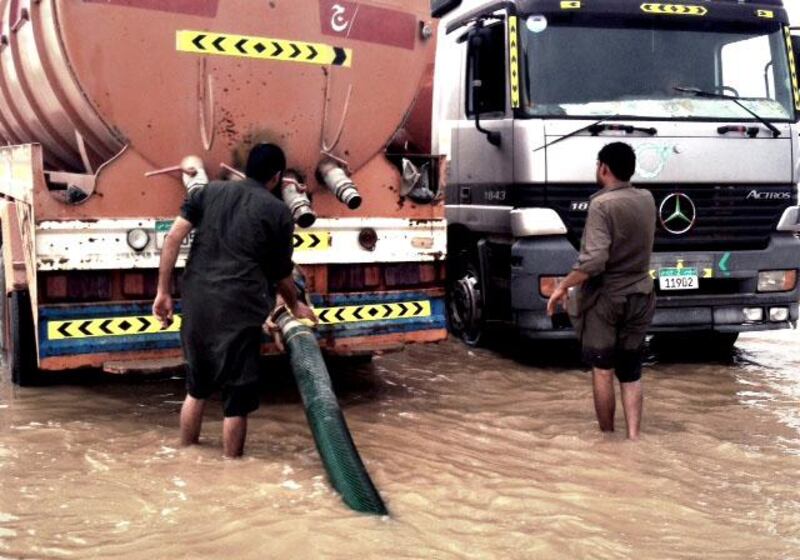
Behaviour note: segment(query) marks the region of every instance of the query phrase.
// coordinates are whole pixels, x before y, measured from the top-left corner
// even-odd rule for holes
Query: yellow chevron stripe
[[[515,15],[508,18],[509,24],[508,32],[509,36],[510,75],[512,108],[516,109],[520,107],[520,75],[519,52],[518,43],[519,39],[518,28],[518,19]]]
[[[369,304],[365,305],[319,308],[314,308],[322,325],[331,325],[347,323],[368,322],[430,317],[432,313],[431,301],[416,301],[412,302],[377,304]]]
[[[708,13],[708,9],[704,6],[693,5],[675,4],[649,3],[645,3],[641,5],[641,10],[646,13],[660,15],[687,16],[704,16]]]
[[[308,251],[312,250],[317,251],[330,249],[332,245],[332,233],[325,231],[312,231],[308,232],[298,232],[294,234],[294,247],[295,251]]]
[[[74,319],[62,321],[52,321],[47,324],[47,335],[49,340],[66,340],[126,336],[138,336],[152,334],[174,333],[180,331],[181,323],[181,317],[176,315],[172,324],[166,329],[162,329],[159,320],[152,316],[132,316],[112,318],[90,319]]]
[[[182,30],[177,32],[176,43],[177,51],[205,55],[228,56],[277,61],[350,67],[352,63],[353,54],[352,50],[323,44],[263,37],[216,33],[203,31]]]

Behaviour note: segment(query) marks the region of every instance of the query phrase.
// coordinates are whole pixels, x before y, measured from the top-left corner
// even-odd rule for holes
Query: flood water
[[[603,437],[595,428],[589,377],[572,358],[544,357],[542,348],[530,347],[524,360],[490,350],[469,350],[455,341],[381,357],[352,371],[336,370],[337,390],[356,443],[392,514],[388,519],[350,513],[327,483],[290,376],[274,367],[265,386],[261,409],[252,418],[245,460],[223,461],[220,448],[221,414],[218,401],[211,404],[200,447],[178,449],[176,423],[184,386],[180,379],[111,379],[103,377],[49,387],[18,389],[0,382],[0,558],[232,558],[483,559],[667,558],[774,559],[800,558],[800,335],[786,332],[742,337],[733,356],[703,364],[652,357],[645,378],[646,399],[642,441],[633,444],[624,440],[624,422],[618,409],[617,434]]]

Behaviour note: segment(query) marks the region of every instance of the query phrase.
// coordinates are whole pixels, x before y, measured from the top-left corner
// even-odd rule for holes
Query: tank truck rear
[[[296,218],[295,259],[306,275],[306,288],[321,320],[321,347],[330,354],[353,355],[402,348],[405,344],[439,341],[446,336],[444,313],[445,226],[438,192],[439,160],[428,156],[430,138],[413,137],[415,107],[430,106],[430,79],[435,46],[434,29],[426,0],[337,1],[327,0],[257,2],[235,0],[0,0],[0,184],[5,294],[5,340],[15,382],[25,384],[46,372],[89,366],[116,372],[157,369],[180,362],[179,320],[164,331],[151,315],[150,304],[155,293],[160,247],[186,193],[178,167],[186,156],[196,156],[197,173],[186,184],[234,175],[242,156],[255,141],[274,141],[286,149],[294,174],[282,191]],[[265,341],[266,354],[275,350]]]

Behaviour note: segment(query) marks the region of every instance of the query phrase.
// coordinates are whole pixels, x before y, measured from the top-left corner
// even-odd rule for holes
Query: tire
[[[36,351],[36,342],[34,325],[29,294],[27,291],[14,291],[6,301],[8,308],[6,315],[8,332],[7,364],[14,384],[22,387],[36,385],[39,381],[39,375]]]
[[[448,274],[447,307],[448,323],[452,334],[458,337],[467,345],[473,347],[479,347],[484,337],[485,325],[485,300],[481,281],[480,269],[475,256],[465,249],[455,254]]]

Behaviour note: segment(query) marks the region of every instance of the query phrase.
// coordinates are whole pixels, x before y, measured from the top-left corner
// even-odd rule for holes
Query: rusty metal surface
[[[97,195],[80,207],[65,207],[61,202],[42,201],[41,215],[49,219],[111,216],[174,215],[183,192],[179,180],[167,177],[143,181],[144,172],[177,164],[188,153],[201,155],[209,170],[219,170],[219,163],[235,163],[234,152],[252,138],[275,140],[286,148],[292,165],[312,179],[324,144],[334,156],[346,161],[365,194],[365,204],[354,216],[392,215],[385,200],[400,178],[377,157],[406,117],[433,56],[434,40],[423,38],[419,27],[430,22],[426,0],[366,0],[361,2],[208,0],[202,2],[135,0],[94,1],[88,0],[0,0],[4,45],[0,50],[0,136],[13,143],[42,142],[48,169],[94,172],[128,144],[128,152],[98,176]],[[203,45],[205,52],[180,52],[175,45],[179,30],[251,37],[270,39],[327,45],[352,51],[351,67],[313,65],[296,61],[314,55],[305,49],[300,56],[271,60],[217,55],[215,45]],[[319,192],[314,207],[331,218],[346,212],[328,193]],[[239,44],[230,39],[217,45],[231,51]],[[431,216],[430,208],[418,212]]]

